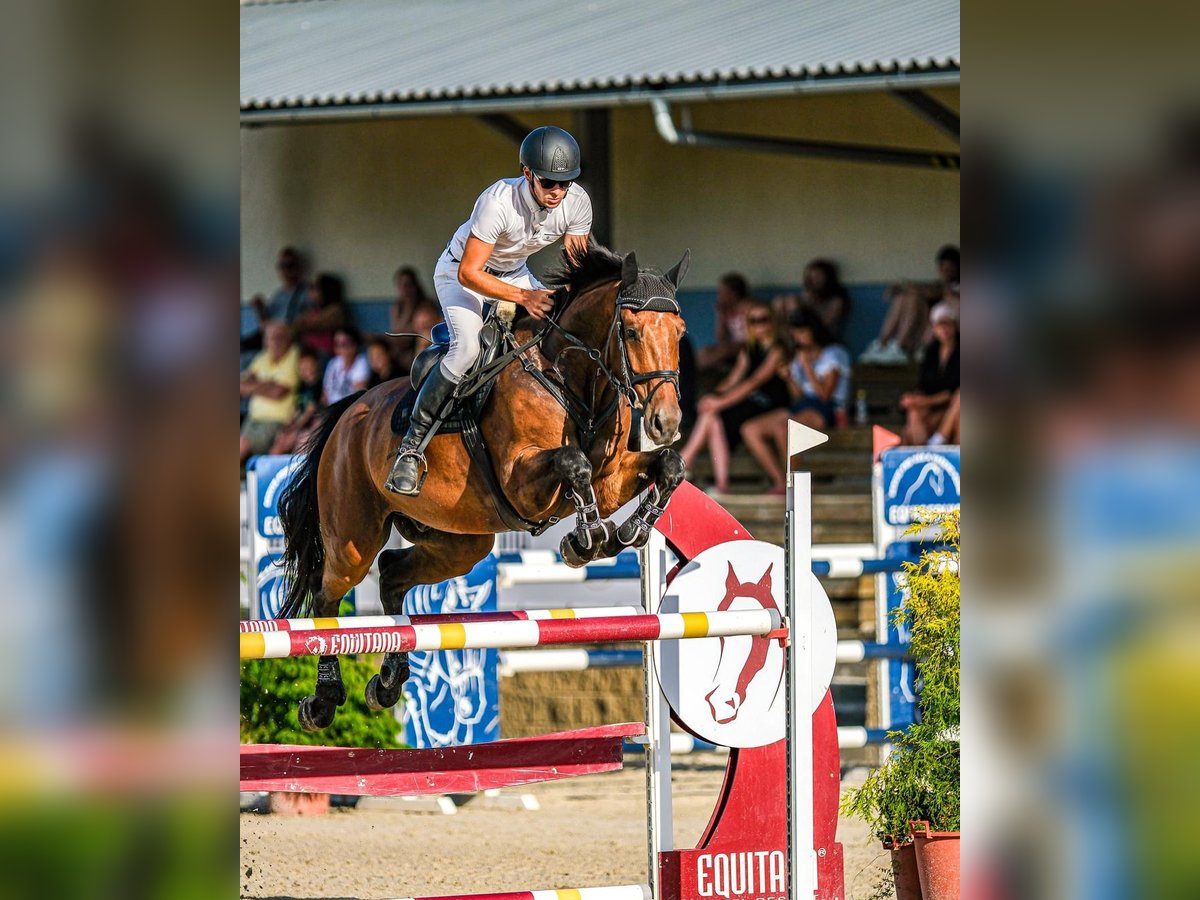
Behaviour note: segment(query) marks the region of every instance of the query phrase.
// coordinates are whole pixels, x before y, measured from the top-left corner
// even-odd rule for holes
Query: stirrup
[[[393,493],[405,496],[415,496],[419,494],[428,476],[428,465],[424,454],[418,450],[401,447],[394,451],[396,459],[385,482],[385,488]],[[401,491],[395,483],[396,469],[403,458],[411,458],[416,460],[418,467],[418,474],[414,489],[407,491]]]

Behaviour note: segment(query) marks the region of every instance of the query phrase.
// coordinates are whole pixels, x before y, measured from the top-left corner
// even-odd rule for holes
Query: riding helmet
[[[551,125],[535,128],[523,141],[520,148],[520,164],[542,178],[558,181],[573,181],[580,175],[580,149],[575,139],[565,130]]]

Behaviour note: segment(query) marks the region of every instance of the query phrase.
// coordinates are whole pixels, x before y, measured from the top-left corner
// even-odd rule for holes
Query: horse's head
[[[685,251],[680,261],[664,275],[654,270],[639,270],[634,252],[624,257],[616,299],[617,329],[621,363],[620,377],[636,399],[636,405],[641,410],[647,435],[659,446],[671,443],[677,437],[681,418],[678,378],[679,362],[679,342],[686,329],[675,293],[690,264],[690,251]]]

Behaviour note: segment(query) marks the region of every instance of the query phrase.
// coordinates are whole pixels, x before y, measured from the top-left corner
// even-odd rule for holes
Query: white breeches
[[[441,361],[442,371],[447,378],[456,383],[463,379],[480,354],[479,336],[483,323],[484,303],[495,301],[461,285],[457,279],[458,263],[439,261],[434,274],[435,290],[450,333],[450,349]],[[542,284],[536,280],[526,267],[512,274],[499,277],[505,282],[529,290],[542,289]]]

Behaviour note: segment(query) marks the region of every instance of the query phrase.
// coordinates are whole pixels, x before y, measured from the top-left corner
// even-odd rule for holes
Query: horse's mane
[[[562,252],[562,262],[545,274],[543,282],[549,286],[557,288],[556,296],[568,300],[576,297],[588,288],[600,282],[620,278],[622,271],[623,259],[612,250],[590,240],[588,246],[582,255],[575,257],[568,253],[565,247]]]

